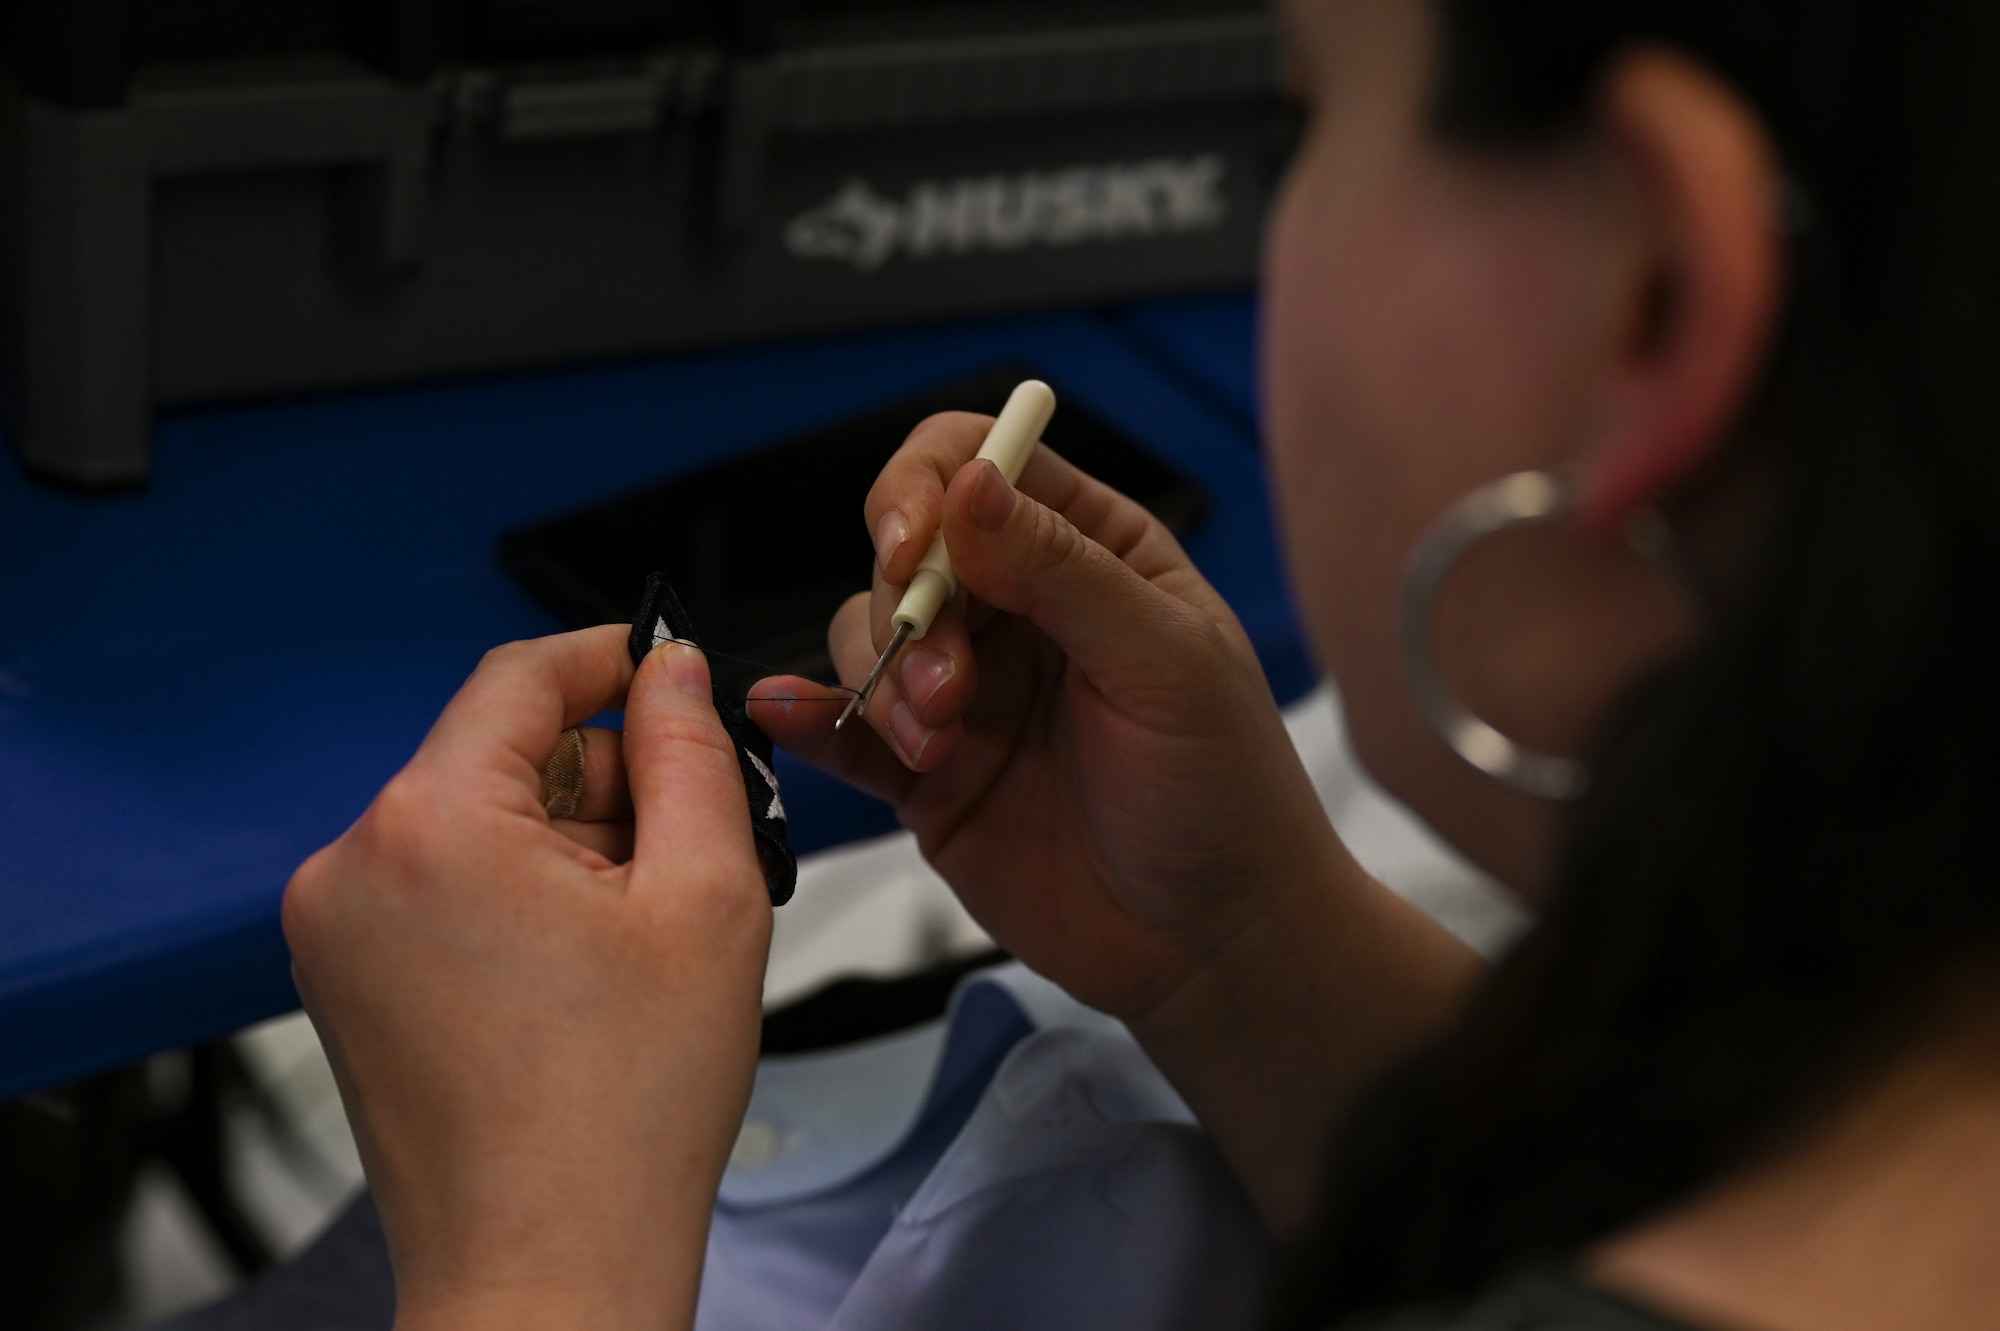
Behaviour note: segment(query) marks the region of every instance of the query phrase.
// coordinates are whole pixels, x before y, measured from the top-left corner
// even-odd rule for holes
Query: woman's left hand
[[[668,643],[632,672],[622,626],[503,646],[489,655],[445,711],[416,755],[349,831],[296,872],[282,912],[300,991],[332,1059],[388,1236],[397,1281],[399,1328],[690,1326],[710,1211],[752,1084],[771,917],[733,749],[711,706],[707,663],[696,650]],[[624,701],[631,855],[619,863],[623,832],[550,823],[538,781],[562,731]],[[618,742],[595,731],[596,767]]]

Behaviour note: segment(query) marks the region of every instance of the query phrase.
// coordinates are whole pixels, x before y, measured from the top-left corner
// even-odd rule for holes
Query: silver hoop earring
[[[1451,748],[1469,764],[1511,788],[1548,799],[1573,801],[1589,787],[1589,768],[1577,760],[1528,750],[1476,715],[1451,691],[1438,665],[1432,628],[1442,581],[1470,547],[1491,536],[1513,528],[1553,524],[1569,516],[1575,504],[1569,482],[1552,472],[1533,471],[1511,474],[1469,493],[1446,512],[1418,544],[1406,573],[1400,605],[1402,651],[1407,679],[1422,715]],[[1636,553],[1664,567],[1685,586],[1693,582],[1662,516],[1648,508],[1627,527],[1626,540]]]

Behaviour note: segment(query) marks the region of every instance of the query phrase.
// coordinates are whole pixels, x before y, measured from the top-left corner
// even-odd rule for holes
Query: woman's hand
[[[668,643],[632,672],[623,628],[609,627],[500,648],[489,655],[445,711],[414,758],[343,837],[301,866],[285,895],[284,922],[300,990],[334,1066],[391,1244],[401,1327],[666,1327],[691,1325],[710,1208],[751,1087],[771,918],[733,750],[711,706],[706,662],[696,650]],[[540,803],[539,774],[564,729],[623,701],[625,735],[592,732],[580,820],[553,826]]]
[[[990,463],[972,461],[990,421],[953,413],[922,424],[873,486],[865,511],[879,551],[874,592],[849,601],[831,627],[831,650],[843,680],[858,685],[891,635],[890,616],[932,533],[942,528],[968,599],[946,607],[925,639],[906,648],[869,705],[870,728],[830,729],[836,695],[798,678],[765,682],[753,715],[786,748],[892,802],[934,865],[998,942],[1086,1003],[1125,1020],[1209,1128],[1275,1230],[1291,1230],[1306,1214],[1327,1124],[1359,1084],[1435,1025],[1476,965],[1445,933],[1360,871],[1338,841],[1303,770],[1245,633],[1165,528],[1138,505],[1039,447],[1014,489]],[[824,700],[810,708],[779,700],[788,694]]]
[[[947,605],[926,637],[906,647],[874,696],[863,726],[832,733],[830,707],[755,706],[756,720],[784,746],[893,802],[929,858],[998,941],[1089,1004],[1135,1020],[1289,894],[1335,890],[1341,875],[1358,875],[1333,836],[1285,730],[1255,654],[1233,613],[1195,569],[1171,534],[1143,508],[1039,446],[1014,490],[990,463],[969,464],[991,422],[985,417],[948,413],[920,425],[875,484],[865,509],[879,554],[874,593],[851,600],[832,625],[831,650],[843,680],[858,685],[892,632],[888,617],[940,524],[970,601]],[[757,693],[803,692],[803,681],[787,680]]]

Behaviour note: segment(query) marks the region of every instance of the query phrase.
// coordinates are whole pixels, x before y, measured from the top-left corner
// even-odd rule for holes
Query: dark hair
[[[1717,606],[1700,647],[1632,698],[1598,752],[1592,793],[1575,809],[1555,890],[1535,930],[1503,960],[1454,1029],[1391,1076],[1346,1123],[1315,1232],[1296,1250],[1274,1314],[1278,1326],[1325,1326],[1358,1311],[1466,1293],[1520,1263],[1560,1259],[1753,1160],[1829,1108],[1924,1029],[1944,981],[2000,954],[2000,903],[1987,828],[2000,814],[2000,462],[2000,7],[1978,0],[1437,0],[1442,20],[1435,130],[1455,150],[1529,153],[1589,126],[1597,79],[1621,49],[1665,42],[1716,70],[1759,110],[1779,147],[1797,200],[1786,313],[1755,412],[1775,436],[1778,520],[1752,589]]]

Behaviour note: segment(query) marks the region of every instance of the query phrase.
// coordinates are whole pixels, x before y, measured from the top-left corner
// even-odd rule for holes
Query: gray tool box
[[[1271,22],[1260,0],[1078,0],[978,5],[914,0],[0,0],[7,71],[0,78],[0,416],[22,459],[37,472],[81,485],[124,485],[145,479],[153,408],[673,349],[713,343],[1216,287],[1252,278],[1264,212],[1294,122],[1274,83]]]

